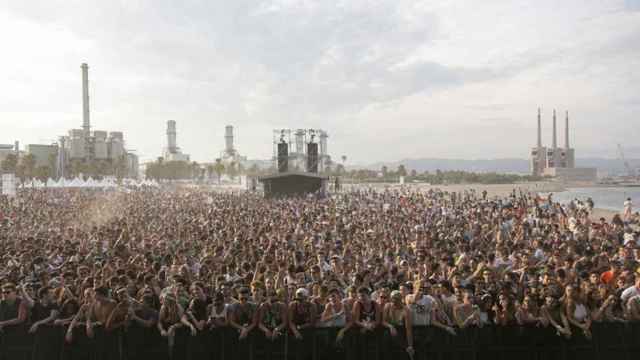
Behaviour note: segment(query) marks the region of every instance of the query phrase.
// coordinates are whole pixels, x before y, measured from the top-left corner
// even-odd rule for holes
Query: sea
[[[584,201],[589,197],[593,200],[595,208],[617,211],[622,211],[624,202],[627,198],[631,198],[633,204],[634,213],[640,206],[640,187],[591,187],[587,188],[569,188],[565,191],[553,193],[553,200],[564,204],[576,199]]]

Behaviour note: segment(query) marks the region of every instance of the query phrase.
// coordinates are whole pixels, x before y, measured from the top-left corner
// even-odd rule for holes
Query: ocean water
[[[590,196],[594,202],[594,207],[614,211],[622,211],[624,201],[628,198],[632,199],[634,212],[640,210],[640,187],[594,187],[590,188],[570,188],[562,192],[553,193],[553,199],[563,204],[575,199],[585,201]]]

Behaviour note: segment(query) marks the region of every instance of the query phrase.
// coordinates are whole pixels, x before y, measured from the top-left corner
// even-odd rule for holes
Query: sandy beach
[[[531,182],[529,183],[495,184],[466,184],[444,185],[434,185],[415,183],[408,183],[401,186],[397,183],[355,184],[346,186],[366,187],[370,187],[378,189],[391,188],[403,188],[427,191],[430,189],[437,189],[449,192],[461,192],[473,190],[477,193],[481,193],[483,191],[487,191],[489,197],[505,197],[510,195],[515,188],[515,192],[550,193],[558,193],[566,190],[565,185],[553,182]],[[612,218],[618,212],[606,209],[595,208],[591,214],[592,220],[597,220],[603,217],[610,222]]]
[[[391,188],[402,188],[426,191],[430,189],[438,189],[449,192],[461,192],[473,190],[479,193],[486,190],[489,197],[505,197],[512,193],[513,190],[526,192],[541,193],[552,193],[564,191],[565,187],[561,184],[550,182],[530,182],[526,183],[498,184],[464,184],[442,185],[433,185],[421,183],[406,183],[403,185],[396,183],[377,183],[355,184],[345,185],[345,188],[354,187],[368,188],[369,187],[378,189]]]
[[[590,215],[590,216],[592,220],[597,220],[601,218],[605,218],[607,221],[611,221],[614,215],[618,213],[618,212],[610,210],[605,209],[601,209],[595,208]]]

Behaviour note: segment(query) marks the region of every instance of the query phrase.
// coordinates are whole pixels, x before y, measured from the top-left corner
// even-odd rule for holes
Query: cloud
[[[19,119],[21,125],[8,128],[25,142],[38,141],[26,128],[36,128],[44,120],[57,135],[80,124],[79,63],[90,62],[92,117],[95,127],[124,131],[128,143],[149,159],[161,154],[165,120],[178,120],[178,144],[200,161],[211,160],[223,144],[222,132],[225,124],[236,125],[240,150],[252,157],[269,157],[272,127],[324,127],[331,133],[330,147],[356,161],[372,156],[387,159],[425,155],[461,157],[484,153],[488,156],[526,156],[530,130],[537,106],[567,108],[592,132],[610,139],[640,130],[630,121],[628,94],[638,92],[637,72],[640,29],[636,1],[607,2],[568,0],[561,5],[551,1],[528,3],[505,1],[464,2],[434,1],[248,1],[53,1],[42,2],[0,2],[0,38],[6,45],[6,56],[0,60],[0,102],[3,118]],[[620,117],[620,129],[603,128],[600,120],[604,115]],[[492,141],[494,126],[510,132],[501,142]],[[585,144],[594,137],[580,133]],[[475,135],[461,139],[460,133]]]

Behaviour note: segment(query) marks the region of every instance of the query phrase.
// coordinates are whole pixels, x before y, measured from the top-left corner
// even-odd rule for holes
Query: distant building
[[[546,168],[544,174],[558,179],[559,180],[573,182],[591,182],[597,180],[598,173],[596,168]]]
[[[80,161],[84,162],[99,161],[103,161],[113,163],[124,159],[128,164],[133,162],[128,161],[130,154],[125,147],[124,134],[119,131],[113,131],[109,132],[100,130],[91,131],[89,99],[88,65],[84,62],[81,67],[82,71],[82,92],[83,120],[81,129],[71,129],[66,136],[61,137],[57,146],[64,149],[63,153],[58,157],[57,166],[57,174],[63,174],[60,170],[62,164],[67,164],[72,161]],[[128,171],[137,173],[137,168],[135,169],[128,169]]]
[[[247,158],[245,156],[241,156],[239,152],[234,145],[234,127],[228,124],[225,128],[225,137],[224,135],[225,143],[225,147],[220,156],[221,161],[225,164],[231,164],[231,163],[246,165]]]
[[[139,159],[137,155],[131,152],[126,153],[127,166],[127,170],[128,172],[127,177],[132,178],[139,178]]]
[[[173,120],[168,120],[167,123],[167,133],[166,131],[167,139],[167,146],[164,151],[164,161],[179,161],[190,162],[190,155],[182,153],[181,149],[177,145],[176,136],[177,138],[176,126],[176,122]]]
[[[28,144],[25,148],[26,155],[27,154],[33,155],[35,159],[35,163],[36,167],[45,166],[51,166],[55,167],[56,160],[58,155],[58,145],[56,144],[51,145],[37,144]]]
[[[19,150],[18,145],[16,141],[16,145],[8,144],[0,144],[0,162],[4,160],[9,154],[15,154],[17,155]]]
[[[593,168],[575,168],[575,149],[570,147],[569,142],[569,123],[568,112],[566,112],[565,123],[565,142],[564,147],[558,147],[557,141],[556,120],[556,113],[554,109],[553,114],[553,124],[552,147],[544,147],[542,143],[541,116],[540,109],[538,109],[537,126],[537,146],[531,149],[530,162],[531,174],[534,176],[550,176],[565,181],[597,181],[597,169]]]

